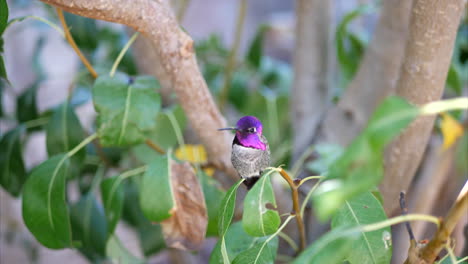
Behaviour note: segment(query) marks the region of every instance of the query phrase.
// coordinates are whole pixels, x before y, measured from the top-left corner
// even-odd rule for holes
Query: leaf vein
[[[366,245],[369,251],[371,257],[374,263],[377,263],[373,252],[366,234],[365,232],[361,232],[366,243]],[[346,201],[346,204],[350,211],[353,217],[356,221],[356,222],[359,226],[361,224],[359,220],[353,210],[348,201]]]

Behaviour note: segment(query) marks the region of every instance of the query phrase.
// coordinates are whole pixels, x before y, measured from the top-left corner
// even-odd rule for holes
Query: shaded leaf
[[[221,190],[217,183],[214,179],[209,177],[204,171],[198,170],[197,173],[202,186],[206,204],[208,216],[207,236],[218,236],[218,228],[219,214],[218,214],[221,204],[222,199],[225,195],[225,191]]]
[[[461,94],[463,86],[463,82],[461,78],[460,77],[460,73],[455,63],[451,62],[447,76],[446,85],[454,91],[457,96],[461,96]]]
[[[348,227],[363,225],[379,222],[387,219],[386,215],[381,204],[372,193],[367,192],[363,194],[345,202],[345,204],[340,208],[332,219],[332,228],[334,229],[345,226]],[[353,249],[345,258],[351,263],[357,263],[361,264],[372,263],[390,263],[392,250],[391,246],[388,246],[383,239],[383,235],[386,231],[389,235],[391,231],[389,227],[388,227],[375,231],[362,233],[359,239],[355,240],[353,244]]]
[[[292,264],[313,263],[342,264],[346,257],[353,249],[353,245],[355,241],[359,238],[359,234],[355,232],[347,232],[345,228],[337,228],[327,233],[315,241],[298,256]]]
[[[112,235],[120,218],[122,212],[124,193],[122,184],[122,178],[120,175],[105,179],[100,186],[102,198],[103,203],[108,226],[107,232],[108,236]]]
[[[83,195],[78,202],[71,206],[70,213],[71,225],[73,233],[73,241],[80,241],[82,246],[78,248],[86,257],[92,261],[97,261],[103,259],[106,255],[105,251],[107,239],[107,222],[103,211],[92,193],[88,193]]]
[[[176,209],[176,205],[171,167],[170,153],[163,156],[159,156],[152,161],[145,173],[142,181],[140,193],[140,205],[144,214],[149,221],[158,222],[167,219],[172,216]]]
[[[0,151],[0,185],[13,196],[18,196],[22,189],[23,185],[26,180],[27,176],[22,155],[21,136],[24,132],[24,129],[22,127],[18,127],[3,135],[0,141],[0,149],[3,151]]]
[[[99,32],[96,24],[96,20],[76,15],[64,11],[65,18],[70,28],[70,32],[78,47],[83,50],[90,52],[94,51],[96,49],[99,38],[96,36],[99,36]]]
[[[277,230],[281,221],[278,212],[270,208],[272,207],[276,208],[276,201],[270,179],[271,172],[263,175],[247,194],[244,200],[244,209],[242,221],[244,229],[250,236],[264,236],[272,234]],[[271,207],[267,209],[267,203]]]
[[[40,243],[46,247],[54,249],[66,248],[71,246],[71,230],[67,204],[65,194],[66,180],[69,168],[69,163],[68,158],[64,153],[50,158],[35,168],[24,185],[22,204],[22,213],[24,222],[30,231]]]
[[[126,146],[141,143],[146,139],[145,133],[155,130],[156,124],[156,117],[160,108],[160,96],[155,91],[158,85],[155,79],[151,77],[137,77],[135,80],[121,73],[117,73],[113,78],[106,75],[101,75],[96,81],[93,88],[93,100],[98,113],[97,122],[99,127],[98,132],[102,146]]]
[[[131,254],[128,250],[115,235],[112,235],[108,241],[106,247],[106,253],[108,257],[112,260],[112,263],[126,263],[139,264],[143,264],[146,262]]]
[[[131,178],[124,186],[125,190],[123,211],[122,218],[128,223],[137,229],[141,248],[145,256],[149,256],[158,252],[166,246],[163,238],[161,226],[158,224],[153,224],[144,216],[140,206],[134,206],[139,203],[139,191],[134,182],[140,179],[138,178]]]
[[[383,157],[384,147],[410,123],[418,115],[418,109],[407,102],[403,99],[395,96],[390,96],[379,105],[370,120],[367,126],[356,139],[354,139],[344,152],[330,167],[327,176],[327,180],[321,183],[313,195],[314,207],[319,219],[324,220],[328,218],[332,215],[348,200],[365,191],[367,191],[376,186],[383,176]]]
[[[255,237],[251,236],[245,232],[242,226],[242,222],[236,222],[231,225],[225,234],[224,239],[226,250],[227,255],[229,260],[234,260],[238,255],[247,250],[251,249],[256,246],[265,242],[268,237]],[[221,253],[221,247],[222,239],[219,239],[217,243],[214,248],[210,257],[210,264],[223,263],[223,259]],[[274,237],[265,247],[264,252],[271,253],[274,259],[275,258],[278,245],[278,239]],[[252,263],[250,262],[244,262],[247,263]]]
[[[236,192],[238,188],[243,181],[244,180],[240,180],[237,184],[232,186],[226,193],[221,203],[221,206],[218,213],[219,214],[218,221],[218,232],[219,236],[224,236],[224,235],[228,228],[232,220],[232,218],[234,214],[236,198]]]
[[[0,80],[1,82],[2,78],[7,81],[8,81],[7,73],[6,70],[3,57],[0,53]],[[1,37],[0,40],[1,42]]]
[[[269,263],[273,264],[275,261],[277,248],[277,244],[276,242],[276,247],[272,248],[265,242],[255,244],[254,246],[242,252],[234,259],[232,263],[237,264],[249,263],[256,264],[265,264]],[[276,240],[277,241],[277,237]]]
[[[2,35],[7,26],[8,22],[8,17],[9,13],[8,6],[6,0],[0,0],[0,39]]]
[[[266,31],[267,33],[268,26],[264,25],[261,25],[258,30],[256,34],[247,52],[247,60],[255,69],[259,69],[261,64],[261,60],[263,55],[263,42]]]
[[[30,120],[37,119],[39,115],[38,112],[37,103],[36,105],[37,90],[39,86],[39,82],[37,82],[27,89],[17,98],[16,111],[17,118],[19,122],[25,122]]]
[[[184,250],[198,250],[202,246],[205,237],[208,219],[207,212],[204,201],[203,191],[199,183],[194,170],[188,162],[180,163],[171,163],[171,178],[173,191],[176,204],[175,209],[171,217],[161,222],[162,230],[166,243],[169,247],[178,248]]]
[[[319,156],[319,157],[306,165],[308,169],[320,175],[324,175],[329,169],[331,165],[336,159],[340,157],[343,152],[343,146],[336,144],[320,143],[315,146],[315,150]]]
[[[72,108],[67,101],[66,101],[54,110],[50,120],[46,126],[46,141],[47,151],[49,155],[55,155],[55,154],[68,152],[81,143],[81,142],[85,137],[84,131],[77,116]],[[81,163],[84,159],[86,152],[84,148],[80,150],[73,156],[72,161],[77,161]]]

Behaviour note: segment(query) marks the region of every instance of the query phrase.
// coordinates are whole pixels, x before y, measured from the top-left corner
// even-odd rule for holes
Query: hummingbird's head
[[[240,144],[245,147],[255,148],[257,149],[266,150],[266,145],[261,139],[263,129],[262,124],[259,119],[253,116],[244,116],[237,122],[236,127],[230,128],[223,128],[218,130],[236,130],[236,137]]]

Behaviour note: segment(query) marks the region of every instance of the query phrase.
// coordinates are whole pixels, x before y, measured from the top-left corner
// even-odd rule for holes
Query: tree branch
[[[441,2],[436,0],[415,0],[412,7],[408,39],[406,44],[404,57],[399,79],[396,86],[396,94],[405,98],[413,104],[420,105],[440,99],[444,89],[456,35],[464,5],[464,0],[449,0]],[[423,155],[434,124],[435,116],[418,117],[387,149],[385,155],[385,175],[381,187],[385,208],[387,215],[393,215],[398,208],[398,193],[403,190],[407,190],[414,176]]]
[[[330,37],[329,31],[331,19],[330,11],[331,1],[325,0],[298,0],[296,6],[297,23],[296,26],[296,40],[294,52],[294,81],[291,94],[292,98],[291,109],[293,123],[295,127],[293,130],[293,160],[297,160],[312,142],[316,129],[323,117],[328,102],[327,98],[328,76],[327,72],[328,64]]]
[[[55,6],[72,13],[83,16],[127,25],[140,32],[151,40],[157,54],[162,62],[163,70],[169,77],[180,102],[192,126],[205,146],[210,159],[219,168],[223,168],[231,177],[238,179],[230,161],[230,139],[228,134],[218,132],[217,128],[226,127],[226,121],[220,113],[199,70],[194,53],[193,41],[185,32],[181,30],[170,8],[158,1],[146,0],[135,0],[131,1],[119,0],[103,0],[99,1],[89,0],[41,0],[44,2]]]

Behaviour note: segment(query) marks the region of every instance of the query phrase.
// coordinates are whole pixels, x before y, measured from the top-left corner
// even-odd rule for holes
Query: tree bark
[[[218,168],[223,168],[230,176],[237,177],[230,161],[230,136],[226,133],[220,133],[217,128],[226,127],[226,121],[219,111],[209,91],[206,83],[199,70],[194,53],[193,41],[179,26],[171,10],[162,1],[144,0],[135,0],[131,1],[121,0],[77,0],[73,1],[67,0],[41,0],[45,3],[59,7],[69,12],[83,16],[127,25],[140,32],[152,42],[156,55],[160,58],[163,71],[169,78],[180,103],[198,136],[206,148],[211,162]]]
[[[405,98],[410,102],[417,105],[440,99],[443,92],[458,27],[464,7],[464,0],[449,0],[445,1],[429,0],[415,0],[412,7],[409,34],[406,45],[404,58],[396,88],[396,94]],[[418,117],[387,149],[385,155],[385,175],[380,187],[384,200],[384,208],[388,215],[392,216],[398,207],[398,195],[400,191],[407,190],[414,176],[423,155],[434,124],[435,117]]]
[[[399,72],[403,57],[406,38],[408,30],[409,18],[412,0],[384,0],[380,17],[373,38],[365,52],[363,59],[353,80],[347,88],[339,103],[326,114],[320,134],[321,140],[346,145],[360,132],[377,105],[385,96],[393,92],[395,84],[398,78]]]
[[[296,40],[294,52],[294,82],[292,88],[292,101],[291,106],[292,118],[294,126],[293,133],[293,160],[297,160],[300,156],[312,142],[316,130],[322,118],[328,102],[327,93],[328,87],[328,78],[327,69],[330,40],[330,1],[326,0],[298,0],[296,7],[296,15],[297,19],[296,30]]]

